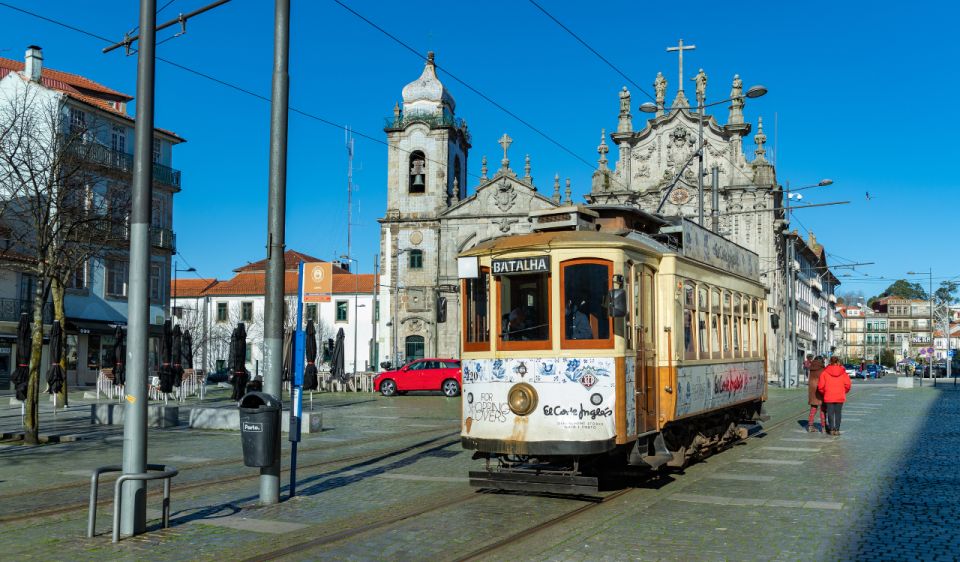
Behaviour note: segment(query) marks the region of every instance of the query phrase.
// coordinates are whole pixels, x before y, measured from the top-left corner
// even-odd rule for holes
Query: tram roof
[[[624,237],[633,231],[612,232],[578,231],[550,231],[506,236],[485,241],[462,253],[461,256],[475,256],[491,254],[509,250],[536,249],[541,249],[545,247],[566,248],[601,246],[616,247],[627,247],[646,250],[657,253],[676,252],[676,250],[651,239],[643,240]]]

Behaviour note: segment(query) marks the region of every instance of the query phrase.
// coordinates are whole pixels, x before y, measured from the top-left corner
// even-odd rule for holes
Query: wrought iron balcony
[[[11,299],[3,298],[0,301],[0,321],[17,323],[22,313],[27,313],[31,321],[33,320],[33,302],[28,300]],[[42,319],[45,324],[50,324],[53,320],[53,316],[52,303],[47,302],[43,308]]]
[[[168,250],[174,253],[176,252],[176,235],[172,230],[158,227],[150,227],[150,243],[153,247],[165,250]]]
[[[104,145],[96,143],[69,143],[68,151],[90,163],[101,166],[111,170],[129,174],[133,174],[133,155],[114,150]],[[159,184],[180,188],[181,182],[181,171],[157,163],[153,163],[152,173],[154,181]]]
[[[399,130],[414,122],[424,123],[431,128],[452,128],[460,130],[464,135],[469,143],[470,137],[466,124],[461,118],[456,118],[448,111],[444,110],[442,113],[424,112],[412,112],[402,113],[396,116],[385,119],[385,129],[390,130]]]

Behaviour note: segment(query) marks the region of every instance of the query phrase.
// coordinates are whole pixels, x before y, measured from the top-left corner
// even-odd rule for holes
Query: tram
[[[462,301],[462,446],[486,462],[484,469],[470,472],[470,482],[475,487],[570,494],[595,494],[605,474],[681,467],[747,436],[742,422],[760,420],[766,393],[765,289],[760,283],[757,255],[686,219],[662,217],[627,208],[572,206],[531,213],[532,233],[490,239],[462,253],[458,259]]]

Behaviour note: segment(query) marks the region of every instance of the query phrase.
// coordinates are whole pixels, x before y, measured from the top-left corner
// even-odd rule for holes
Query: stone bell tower
[[[402,104],[396,104],[385,128],[388,142],[387,215],[381,219],[381,254],[382,270],[380,299],[379,358],[396,361],[395,352],[402,359],[437,355],[437,306],[440,252],[442,240],[439,215],[467,196],[467,156],[470,145],[466,122],[455,117],[455,100],[436,75],[434,52],[429,52],[421,75],[402,89]]]

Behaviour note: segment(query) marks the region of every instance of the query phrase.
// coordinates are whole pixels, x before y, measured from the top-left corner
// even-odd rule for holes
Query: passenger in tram
[[[522,305],[517,305],[507,316],[505,330],[504,328],[505,339],[514,341],[528,339],[529,335],[526,331],[529,328],[527,320],[527,312],[526,307]]]
[[[567,339],[595,339],[588,317],[581,309],[585,302],[581,300],[579,305],[574,305],[573,301],[568,301],[566,306],[567,326]]]

